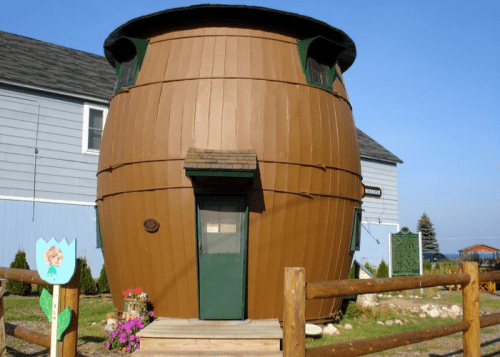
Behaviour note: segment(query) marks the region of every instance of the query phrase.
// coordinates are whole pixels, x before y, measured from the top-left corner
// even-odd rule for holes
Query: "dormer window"
[[[329,90],[333,90],[332,84],[335,78],[335,66],[338,56],[346,47],[320,36],[317,37],[303,40],[298,42],[297,46],[303,71],[309,84],[315,85]]]
[[[125,37],[120,37],[110,48],[116,60],[115,65],[118,80],[115,89],[115,93],[117,93],[124,87],[128,87],[134,85],[142,65],[143,59],[144,59],[148,44],[147,40]]]

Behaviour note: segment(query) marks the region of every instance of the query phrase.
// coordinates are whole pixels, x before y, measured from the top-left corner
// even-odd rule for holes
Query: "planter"
[[[147,316],[146,315],[148,311],[147,306],[149,300],[145,299],[144,300],[136,299],[125,298],[124,301],[123,314],[123,318],[125,321],[133,319],[137,317]]]

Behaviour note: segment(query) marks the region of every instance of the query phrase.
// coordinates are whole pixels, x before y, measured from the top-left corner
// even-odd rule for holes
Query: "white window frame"
[[[98,105],[94,104],[84,103],[83,112],[83,119],[82,142],[82,153],[85,154],[95,155],[99,155],[100,150],[89,149],[88,145],[89,133],[89,115],[90,109],[99,110],[103,112],[103,131],[105,126],[108,110],[108,106]]]

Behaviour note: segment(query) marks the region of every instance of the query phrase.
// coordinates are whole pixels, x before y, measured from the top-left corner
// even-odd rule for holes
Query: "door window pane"
[[[203,196],[198,199],[199,205],[199,217],[201,224],[201,254],[241,254],[241,239],[244,209],[244,198],[239,196]]]

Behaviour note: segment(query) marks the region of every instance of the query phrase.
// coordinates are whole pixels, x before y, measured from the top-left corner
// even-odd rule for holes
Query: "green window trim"
[[[361,208],[355,208],[354,213],[352,230],[351,235],[350,245],[349,252],[351,253],[355,251],[360,251],[360,246],[361,224],[362,212]]]
[[[99,215],[98,208],[96,205],[95,209],[96,215],[96,248],[104,249],[103,248],[102,237],[101,233]]]
[[[223,170],[219,171],[211,170],[187,170],[186,168],[185,174],[189,177],[198,177],[202,176],[207,177],[232,177],[253,178],[254,176],[254,171],[231,171]]]
[[[303,70],[308,84],[310,84],[321,87],[330,91],[333,91],[333,82],[336,77],[335,63],[338,55],[345,47],[321,36],[317,36],[312,38],[302,40],[297,42],[297,48],[302,70]],[[331,65],[328,65],[327,78],[327,84],[317,82],[312,79],[311,72],[308,63],[308,56],[316,59],[314,55],[311,55],[310,50],[312,45],[321,46],[330,51],[324,51],[328,53],[328,59]]]
[[[117,60],[115,63],[115,68],[117,75],[117,82],[115,90],[115,93],[118,93],[122,88],[132,86],[135,84],[138,74],[142,66],[143,61],[145,56],[148,45],[148,40],[132,38],[128,37],[123,37],[122,40],[124,42],[123,46],[130,50],[131,48],[135,53],[135,55],[127,61],[123,60],[121,62]],[[127,80],[121,77],[126,73],[130,78]],[[131,73],[127,73],[128,70]]]

